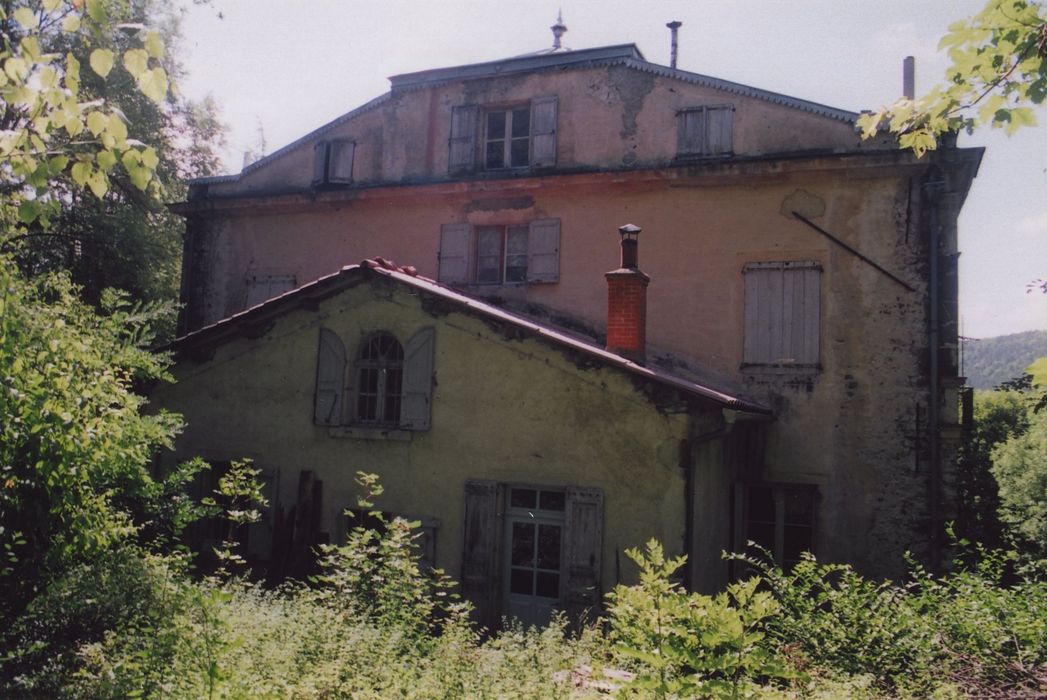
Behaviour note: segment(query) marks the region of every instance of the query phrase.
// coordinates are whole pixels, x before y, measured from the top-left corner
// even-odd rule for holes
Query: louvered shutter
[[[679,155],[700,155],[704,153],[705,143],[705,109],[698,109],[682,111],[677,114],[678,146],[677,151]]]
[[[248,284],[245,308],[249,308],[267,301],[285,292],[295,288],[295,276],[283,275],[285,276],[260,276],[249,278]]]
[[[336,333],[326,328],[320,328],[314,408],[314,422],[319,425],[337,425],[341,422],[343,386],[346,364],[346,355],[344,345]]]
[[[471,173],[475,169],[476,151],[476,141],[478,129],[478,117],[479,111],[477,105],[465,105],[452,108],[448,169],[449,174],[464,174]]]
[[[705,155],[727,155],[733,152],[733,106],[723,106],[706,108],[706,144]]]
[[[469,282],[470,258],[470,224],[446,224],[441,227],[438,280],[443,283],[450,284],[463,284]]]
[[[500,536],[499,503],[503,498],[501,485],[491,481],[471,480],[465,482],[465,497],[461,583],[463,597],[473,603],[477,623],[491,630],[496,629],[499,618],[500,564],[498,556]]]
[[[594,488],[568,487],[565,491],[566,498],[565,513],[566,542],[564,568],[566,576],[564,588],[566,612],[573,621],[580,621],[589,612],[599,607],[602,598],[601,571],[603,495],[601,490]]]
[[[327,183],[348,184],[352,182],[354,154],[356,145],[353,141],[345,140],[336,140],[329,143],[327,178]]]
[[[433,327],[426,327],[415,333],[407,342],[404,355],[400,427],[404,429],[417,430],[428,430],[430,421],[434,341],[435,333]]]
[[[314,168],[312,182],[313,186],[325,183],[327,171],[328,142],[324,141],[319,141],[314,146]]]
[[[558,282],[559,271],[560,219],[545,219],[531,222],[529,227],[528,238],[528,259],[527,282]]]
[[[531,167],[553,167],[556,163],[556,135],[558,103],[558,99],[556,95],[537,97],[531,101],[530,127],[531,131]]]

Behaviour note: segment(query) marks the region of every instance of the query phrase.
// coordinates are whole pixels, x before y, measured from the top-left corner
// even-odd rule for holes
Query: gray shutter
[[[809,261],[792,262],[750,263],[745,266],[745,300],[743,362],[749,364],[817,364],[819,356],[820,314],[820,264]]]
[[[500,568],[498,545],[500,538],[499,502],[501,498],[502,486],[492,481],[468,480],[465,484],[465,497],[461,583],[463,597],[473,603],[477,622],[490,630],[496,629],[499,617]]]
[[[733,149],[733,107],[729,105],[706,108],[706,155],[724,155],[731,154]]]
[[[527,282],[557,282],[559,275],[560,219],[544,219],[532,221],[529,226],[528,241],[528,259]]]
[[[476,153],[476,141],[478,130],[478,117],[479,111],[477,105],[464,105],[452,108],[449,150],[448,173],[453,174],[464,174],[471,173],[475,169]]]
[[[336,425],[341,422],[343,385],[346,365],[346,355],[344,345],[336,333],[326,328],[320,328],[314,407],[314,422],[319,425]]]
[[[327,170],[328,141],[319,141],[314,146],[314,166],[312,182],[313,185],[323,184],[325,181]]]
[[[329,142],[329,150],[327,174],[327,183],[348,184],[352,182],[353,164],[355,149],[355,142],[347,140],[337,140]]]
[[[565,549],[564,569],[566,576],[564,588],[566,612],[573,621],[581,621],[587,612],[596,610],[602,601],[601,570],[603,503],[603,495],[601,489],[593,488],[569,487],[565,491],[566,497],[565,526],[567,545]]]
[[[425,327],[416,332],[408,341],[405,348],[400,423],[400,428],[414,430],[428,430],[430,423],[434,342],[435,330],[431,327]]]
[[[705,147],[704,139],[705,133],[705,108],[698,108],[679,112],[677,116],[678,142],[677,155],[703,155]]]
[[[786,270],[784,284],[787,291],[784,317],[790,328],[789,344],[784,346],[794,361],[803,364],[817,364],[819,360],[820,280],[820,269],[813,267],[808,263],[800,263],[798,267]]]
[[[553,167],[556,163],[556,136],[558,99],[556,95],[536,97],[531,102],[530,126],[531,132],[531,167]]]
[[[451,284],[463,284],[469,282],[470,256],[470,224],[446,224],[441,227],[438,280],[442,283]]]

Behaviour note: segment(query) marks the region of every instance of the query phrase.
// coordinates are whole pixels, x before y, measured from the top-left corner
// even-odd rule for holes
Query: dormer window
[[[733,154],[733,104],[702,106],[684,109],[677,113],[678,142],[677,156],[683,158],[729,156]]]
[[[333,184],[352,184],[353,164],[356,142],[344,139],[318,141],[314,147],[314,170],[312,182],[313,186]]]
[[[464,105],[452,108],[448,169],[450,174],[466,174],[474,172],[479,164],[483,170],[494,171],[511,169],[551,167],[556,164],[557,97],[553,95],[534,98],[525,105],[481,109],[478,105]]]

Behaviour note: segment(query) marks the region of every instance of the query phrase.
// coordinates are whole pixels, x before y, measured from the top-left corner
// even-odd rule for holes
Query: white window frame
[[[564,600],[565,568],[565,556],[567,544],[566,503],[566,494],[562,488],[515,484],[508,484],[506,490],[503,559],[503,592],[506,615],[520,617],[525,624],[547,623],[549,619],[528,619],[530,615],[537,615],[541,618],[551,617],[553,611],[562,608]],[[560,537],[557,569],[540,568],[536,560],[531,567],[515,567],[512,561],[513,523],[530,524],[535,525],[535,552],[540,544],[538,533],[541,526],[554,526],[559,528]],[[557,595],[553,597],[538,595],[537,590],[532,594],[512,593],[512,573],[514,569],[529,568],[535,577],[540,573],[555,573],[557,577]],[[511,506],[514,491],[534,491],[536,500],[535,507]],[[558,510],[541,508],[542,493],[560,494],[562,508]],[[518,615],[516,611],[528,611],[524,616]],[[532,583],[537,589],[537,578]]]
[[[481,159],[483,170],[489,171],[508,170],[530,168],[532,160],[532,147],[531,108],[529,103],[520,105],[483,109],[483,131]],[[489,165],[487,161],[488,145],[493,141],[503,141],[502,150],[501,165]],[[492,138],[489,132],[490,117],[496,114],[503,114],[505,119],[504,124],[504,131],[502,137],[496,139]],[[512,136],[512,130],[513,122],[517,113],[526,113],[528,122],[527,136]],[[519,164],[512,164],[512,146],[514,141],[518,142],[525,141],[527,145],[527,155],[526,162]]]

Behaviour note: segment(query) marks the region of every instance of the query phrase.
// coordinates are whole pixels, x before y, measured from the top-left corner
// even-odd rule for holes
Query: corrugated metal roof
[[[379,258],[343,267],[340,271],[323,277],[174,340],[166,349],[183,351],[195,346],[220,344],[238,336],[235,329],[242,323],[267,320],[292,311],[299,299],[326,298],[360,281],[368,274],[376,274],[451,303],[464,312],[506,323],[528,332],[534,337],[560,347],[571,349],[603,364],[694,396],[709,400],[735,410],[770,416],[771,410],[737,395],[689,379],[656,367],[642,365],[603,348],[590,341],[497,307],[417,274],[413,267],[399,267]]]

